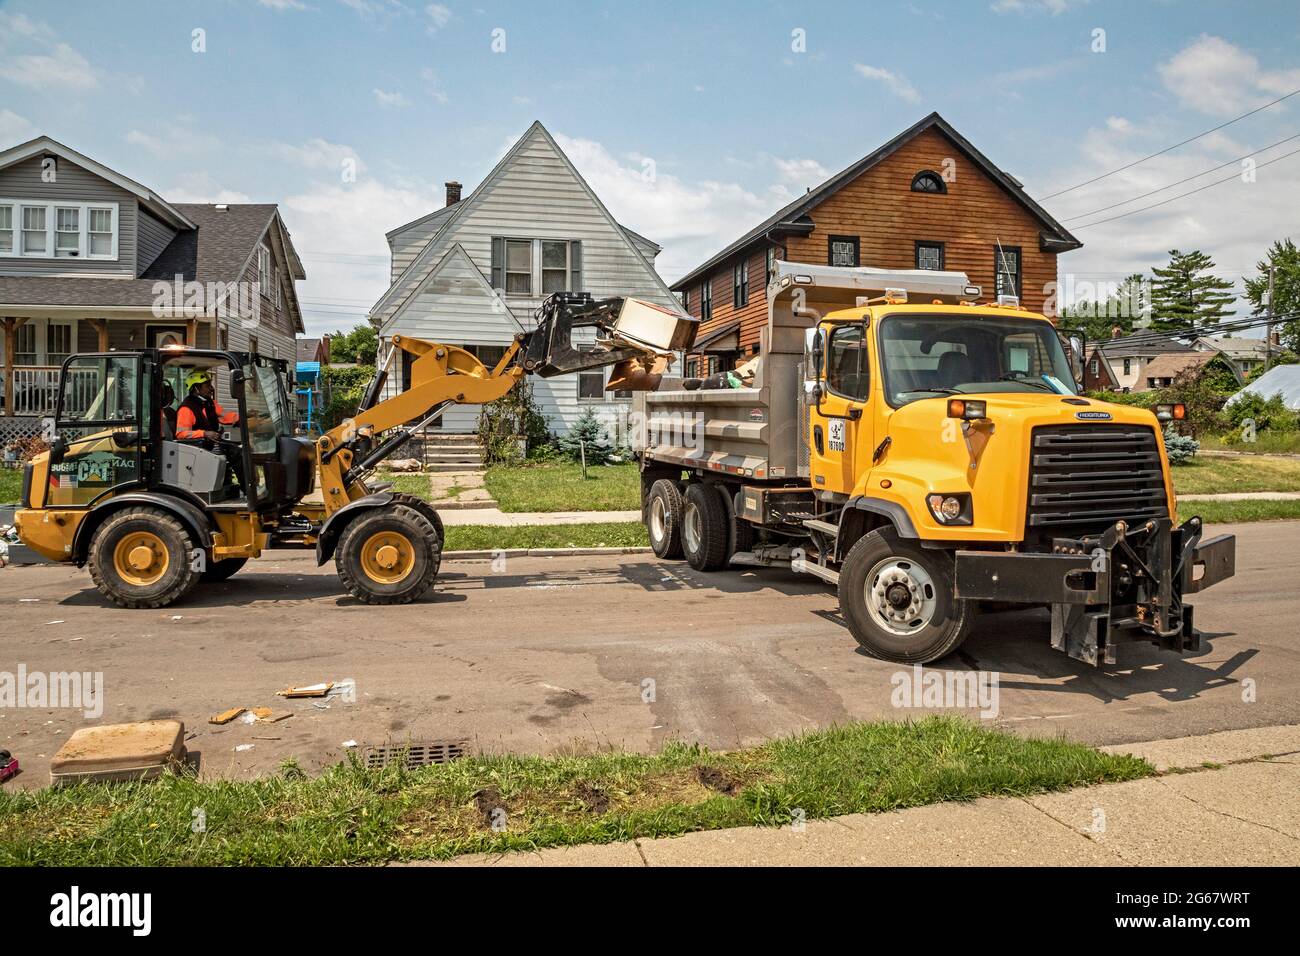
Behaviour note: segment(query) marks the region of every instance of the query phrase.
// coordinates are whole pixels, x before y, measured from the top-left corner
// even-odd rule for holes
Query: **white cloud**
[[[804,187],[818,184],[829,178],[830,172],[820,163],[812,159],[788,159],[774,158],[773,161],[777,168],[782,182],[790,184],[796,187]]]
[[[441,4],[435,3],[427,6],[425,11],[431,22],[428,28],[428,32],[432,34],[445,27],[452,18],[452,12],[449,8]]]
[[[343,5],[353,10],[365,19],[388,18],[411,13],[411,10],[398,0],[339,0]]]
[[[876,67],[856,62],[854,69],[861,77],[882,82],[893,94],[907,102],[912,103],[918,102],[921,98],[920,94],[905,77],[884,68]]]
[[[350,169],[359,175],[364,169],[364,165],[355,150],[347,145],[331,143],[317,136],[301,144],[278,143],[268,148],[271,155],[282,161],[294,164],[310,171],[326,171],[339,173],[341,182],[342,171]],[[350,162],[351,166],[344,166]]]
[[[402,108],[410,105],[410,102],[404,94],[399,91],[388,91],[378,88],[374,88],[372,92],[378,105],[382,108]]]
[[[16,144],[35,138],[38,134],[33,124],[23,117],[7,109],[0,109],[0,149],[6,149]]]
[[[224,203],[235,204],[248,203],[252,201],[248,194],[223,187],[206,171],[186,173],[176,180],[170,188],[162,191],[162,195],[170,202],[183,203]]]
[[[448,96],[442,89],[436,73],[433,69],[426,67],[421,70],[420,77],[423,82],[430,97],[441,104],[446,104],[448,101]]]
[[[138,129],[130,129],[125,136],[127,142],[160,157],[167,157],[219,148],[221,141],[217,136],[194,129],[189,126],[170,126],[157,133],[153,133]]]
[[[259,5],[281,12],[288,10],[302,11],[307,9],[306,5],[300,0],[258,0]]]
[[[9,35],[17,35],[31,37],[47,37],[52,35],[51,29],[44,23],[32,20],[22,13],[7,13],[0,10],[0,36]]]
[[[1204,34],[1157,69],[1165,87],[1177,97],[1182,105],[1210,115],[1229,115],[1247,111],[1300,87],[1300,69],[1270,71],[1263,69],[1254,55],[1219,37]]]
[[[65,43],[57,43],[48,53],[19,55],[0,59],[0,76],[24,87],[40,90],[83,92],[97,87],[98,81],[88,61],[69,45]]]
[[[990,7],[995,13],[1001,14],[1010,13],[1043,12],[1049,13],[1054,16],[1065,12],[1071,7],[1077,7],[1088,4],[1089,0],[994,0]]]

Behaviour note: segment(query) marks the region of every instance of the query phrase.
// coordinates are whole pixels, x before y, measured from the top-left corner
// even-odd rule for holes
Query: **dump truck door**
[[[850,494],[855,490],[858,469],[856,462],[868,455],[871,436],[870,417],[864,414],[869,394],[870,380],[866,326],[863,322],[821,322],[811,347],[815,349],[813,364],[817,371],[817,382],[810,404],[810,469],[813,489]]]

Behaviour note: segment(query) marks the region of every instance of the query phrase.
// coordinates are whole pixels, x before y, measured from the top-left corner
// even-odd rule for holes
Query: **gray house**
[[[0,439],[34,431],[41,417],[53,414],[59,366],[70,353],[153,347],[173,342],[254,352],[295,362],[295,337],[304,330],[293,282],[306,276],[275,204],[171,204],[151,189],[45,136],[0,152]]]
[[[460,183],[447,183],[447,206],[388,232],[391,255],[391,287],[370,310],[382,342],[399,333],[468,348],[490,365],[500,358],[517,333],[532,327],[533,315],[547,295],[557,291],[586,291],[595,296],[629,295],[677,308],[679,304],[653,267],[660,246],[617,223],[542,124],[534,123],[473,192],[462,199]],[[591,406],[618,436],[625,424],[631,398],[606,393],[604,371],[533,380],[534,396],[548,418],[550,430],[561,435]],[[467,433],[477,429],[478,406],[460,406],[445,411],[436,427],[444,432]],[[390,367],[390,382],[400,382],[405,368]],[[380,359],[397,362],[391,354]]]

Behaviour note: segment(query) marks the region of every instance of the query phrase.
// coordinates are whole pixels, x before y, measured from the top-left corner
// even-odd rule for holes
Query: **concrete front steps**
[[[476,435],[460,435],[426,432],[422,437],[412,440],[412,444],[419,441],[420,457],[425,466],[425,471],[432,474],[480,471],[484,469],[483,459],[484,447],[479,443]]]

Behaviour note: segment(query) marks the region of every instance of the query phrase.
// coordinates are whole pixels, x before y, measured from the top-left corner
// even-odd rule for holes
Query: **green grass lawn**
[[[397,766],[372,771],[351,760],[310,779],[290,765],[278,776],[248,781],[199,782],[190,775],[169,775],[149,783],[81,786],[35,791],[0,791],[0,865],[280,865],[371,863],[405,859],[440,859],[466,853],[600,843],[746,825],[788,825],[800,810],[807,819],[862,812],[879,812],[943,801],[1029,794],[1152,775],[1150,764],[1130,756],[1112,756],[1060,739],[1025,739],[956,718],[931,716],[914,722],[854,723],[725,754],[673,743],[654,755],[615,752],[560,757],[478,756],[412,770]],[[206,832],[192,833],[195,807],[205,811]]]
[[[1263,431],[1257,434],[1256,441],[1251,443],[1241,442],[1230,444],[1224,441],[1224,436],[1205,436],[1200,439],[1202,448],[1225,450],[1250,454],[1267,454],[1271,453],[1294,454],[1300,453],[1300,431],[1282,432]]]
[[[635,522],[611,522],[568,525],[504,527],[479,525],[451,526],[446,528],[445,550],[476,550],[536,548],[587,547],[646,547],[649,543],[645,526]]]
[[[1210,501],[1178,502],[1178,517],[1181,522],[1198,514],[1206,524],[1215,524],[1272,520],[1300,520],[1300,501],[1293,500],[1270,501],[1266,500],[1251,500],[1247,501]]]
[[[588,467],[588,478],[583,479],[580,464],[538,464],[518,466],[493,466],[487,470],[485,482],[488,490],[504,512],[597,511],[640,509],[640,481],[637,466],[633,463]]]
[[[17,504],[20,498],[22,469],[0,468],[0,504]]]
[[[393,491],[411,495],[426,501],[432,500],[430,476],[424,473],[384,473],[371,480],[381,482],[391,482]]]
[[[1198,456],[1187,463],[1172,467],[1175,492],[1179,494],[1209,494],[1263,491],[1300,491],[1300,459],[1275,459],[1251,457],[1234,458],[1211,456]]]

